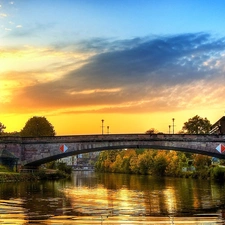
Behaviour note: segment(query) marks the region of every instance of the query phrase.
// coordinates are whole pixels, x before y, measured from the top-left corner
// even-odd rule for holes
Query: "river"
[[[100,174],[92,172],[74,172],[70,180],[29,182],[13,183],[0,183],[0,224],[16,225],[27,224],[65,225],[80,224],[161,224],[211,224],[225,224],[225,183],[219,183],[207,180],[200,180],[180,178],[154,178],[150,176],[114,174]]]

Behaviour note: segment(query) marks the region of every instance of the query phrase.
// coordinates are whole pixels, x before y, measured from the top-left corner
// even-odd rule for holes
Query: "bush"
[[[9,170],[6,166],[0,165],[0,172],[9,172]]]
[[[213,167],[210,172],[211,172],[211,177],[216,180],[224,180],[225,178],[225,169],[224,167],[216,166],[217,167]]]
[[[67,174],[71,174],[72,172],[72,167],[67,165],[66,163],[57,163],[57,168],[58,170],[66,173]]]

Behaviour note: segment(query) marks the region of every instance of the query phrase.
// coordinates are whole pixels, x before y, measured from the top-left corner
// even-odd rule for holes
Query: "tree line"
[[[197,154],[193,154],[176,151],[168,150],[139,149],[129,149],[125,150],[114,150],[104,151],[100,153],[98,160],[95,165],[96,170],[100,172],[126,173],[131,174],[153,175],[156,176],[167,176],[180,177],[185,176],[200,177],[208,177],[209,173],[207,169],[211,164],[211,157]]]
[[[198,178],[204,178],[225,179],[225,168],[221,165],[225,165],[225,161],[220,159],[220,165],[212,165],[212,157],[207,156],[198,154],[194,154],[186,153],[179,151],[164,150],[142,149],[122,149],[120,150],[116,150],[104,151],[100,153],[98,160],[95,165],[96,171],[103,172],[121,173],[136,174],[147,174],[157,176],[189,177]],[[211,126],[210,121],[206,118],[202,118],[197,115],[185,122],[182,129],[179,133],[188,134],[208,134],[210,130]],[[152,128],[145,132],[148,134],[160,133],[156,129]]]

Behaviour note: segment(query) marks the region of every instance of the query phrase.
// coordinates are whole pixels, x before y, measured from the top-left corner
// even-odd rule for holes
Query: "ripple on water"
[[[10,199],[8,200],[0,200],[0,224],[23,224],[25,221],[25,215],[26,211],[23,207],[23,202],[25,202],[21,199]]]

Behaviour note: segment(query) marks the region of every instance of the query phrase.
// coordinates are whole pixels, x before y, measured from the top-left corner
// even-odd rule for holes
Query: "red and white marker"
[[[225,151],[225,145],[221,144],[217,146],[216,149],[218,151],[221,153]]]
[[[68,148],[67,146],[63,144],[63,145],[60,146],[60,150],[64,153],[65,152],[69,149]]]

